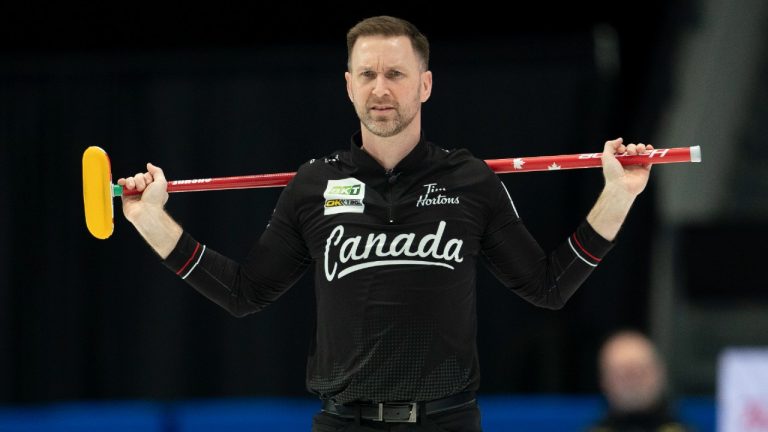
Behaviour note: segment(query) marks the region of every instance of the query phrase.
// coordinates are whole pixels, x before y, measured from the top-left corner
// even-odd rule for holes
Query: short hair
[[[411,42],[413,49],[420,58],[423,64],[424,70],[428,70],[429,58],[429,43],[425,35],[420,32],[416,26],[406,20],[390,16],[377,16],[365,19],[359,22],[348,31],[347,36],[348,60],[348,69],[349,69],[352,51],[355,44],[358,38],[368,36],[383,36],[388,37],[407,36]]]

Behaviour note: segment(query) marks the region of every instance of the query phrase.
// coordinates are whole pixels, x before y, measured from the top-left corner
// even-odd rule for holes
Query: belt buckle
[[[391,423],[416,423],[418,415],[418,402],[411,402],[413,403],[397,404],[385,404],[389,406],[395,405],[394,406],[400,405],[409,407],[409,418],[406,420],[388,420],[384,418],[384,403],[378,403],[378,416],[373,420]]]

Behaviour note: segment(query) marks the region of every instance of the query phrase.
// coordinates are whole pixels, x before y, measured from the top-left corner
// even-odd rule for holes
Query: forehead
[[[648,342],[637,338],[629,337],[625,337],[612,341],[605,349],[603,353],[603,361],[610,363],[643,362],[650,362],[653,358],[653,351]]]
[[[350,60],[351,66],[353,68],[365,67],[369,68],[390,67],[395,66],[406,67],[410,66],[414,67],[418,66],[419,61],[409,38],[405,36],[388,37],[384,36],[367,36],[358,38],[353,47]]]

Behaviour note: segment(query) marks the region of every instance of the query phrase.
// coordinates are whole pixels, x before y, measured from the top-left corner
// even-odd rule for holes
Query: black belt
[[[360,419],[388,422],[399,422],[416,423],[419,414],[428,415],[450,410],[475,403],[475,394],[471,390],[443,398],[424,402],[402,402],[380,403],[361,403],[337,404],[327,400],[323,402],[323,411],[345,418],[356,418],[359,410]]]

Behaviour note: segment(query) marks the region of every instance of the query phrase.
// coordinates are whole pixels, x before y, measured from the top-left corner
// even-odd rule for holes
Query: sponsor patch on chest
[[[439,187],[437,183],[424,184],[424,193],[420,195],[416,203],[416,207],[424,207],[426,206],[460,204],[460,198],[457,196],[453,196],[443,195],[446,191],[446,187]]]
[[[324,206],[324,215],[330,215],[342,213],[364,213],[365,184],[359,180],[351,177],[349,178],[334,180],[328,180],[327,186],[323,195],[325,199]]]

